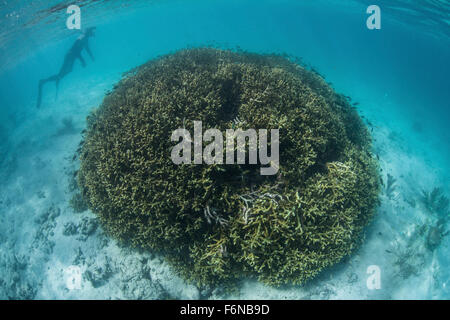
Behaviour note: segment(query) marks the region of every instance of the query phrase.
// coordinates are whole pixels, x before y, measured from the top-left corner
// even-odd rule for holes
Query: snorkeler
[[[59,81],[72,71],[75,60],[79,59],[83,67],[85,67],[86,63],[81,54],[81,50],[85,49],[93,61],[95,61],[93,54],[90,50],[88,42],[89,38],[95,35],[95,27],[91,27],[87,29],[80,35],[66,55],[62,66],[58,74],[49,77],[41,80],[39,82],[38,97],[37,102],[37,109],[41,105],[43,85],[48,82],[55,81],[56,85],[56,89],[58,90]]]

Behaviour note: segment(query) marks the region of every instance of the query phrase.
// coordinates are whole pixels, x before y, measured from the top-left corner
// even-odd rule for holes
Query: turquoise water
[[[449,197],[450,134],[448,128],[450,117],[450,1],[348,1],[250,1],[198,1],[75,1],[81,8],[82,27],[97,26],[96,35],[90,42],[95,62],[84,52],[85,68],[76,60],[73,71],[61,81],[57,94],[53,83],[45,85],[41,109],[36,109],[38,80],[57,73],[66,53],[79,35],[78,31],[65,28],[67,1],[3,1],[0,5],[0,172],[0,234],[1,246],[0,271],[2,275],[0,283],[0,298],[131,298],[161,299],[164,291],[176,298],[229,298],[226,294],[218,292],[207,293],[173,276],[163,260],[153,256],[144,264],[140,255],[105,238],[100,227],[88,235],[67,235],[66,224],[78,225],[96,219],[90,211],[75,215],[68,204],[71,197],[70,178],[78,164],[71,161],[80,141],[88,112],[100,104],[104,96],[120,79],[123,73],[155,57],[188,47],[210,46],[262,53],[280,53],[302,58],[303,62],[316,70],[339,92],[349,96],[358,103],[358,110],[373,131],[374,151],[379,156],[385,182],[388,174],[397,179],[393,193],[384,190],[377,218],[369,228],[365,244],[350,261],[327,273],[307,287],[267,288],[251,280],[242,284],[238,298],[333,299],[337,298],[398,299],[446,299],[450,297],[449,246],[448,225],[441,231],[439,244],[433,249],[426,249],[427,235],[416,236],[419,226],[432,226],[436,215],[425,209],[422,192],[439,188],[443,197]],[[83,275],[81,289],[67,290],[64,270],[72,265],[80,267]],[[369,30],[366,26],[367,8],[372,3],[381,7],[381,30]],[[380,265],[382,289],[370,290],[366,285],[368,265]],[[151,269],[152,282],[141,275]]]

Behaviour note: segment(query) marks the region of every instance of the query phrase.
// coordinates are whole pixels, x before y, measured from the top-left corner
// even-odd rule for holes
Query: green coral
[[[253,276],[270,285],[300,284],[312,278],[325,268],[337,263],[361,242],[363,231],[374,213],[380,188],[377,164],[371,154],[371,141],[367,130],[357,113],[344,96],[336,94],[320,76],[281,56],[240,53],[215,49],[199,48],[184,50],[151,61],[129,72],[88,118],[84,142],[80,155],[81,165],[78,175],[80,189],[91,210],[98,215],[106,231],[114,237],[137,247],[163,252],[179,273],[200,285],[213,285],[238,279],[244,276]],[[174,165],[169,154],[173,145],[170,139],[173,130],[184,127],[192,132],[194,120],[202,120],[204,128],[217,128],[223,132],[229,128],[280,129],[280,164],[278,174],[273,176],[260,176],[260,165]]]

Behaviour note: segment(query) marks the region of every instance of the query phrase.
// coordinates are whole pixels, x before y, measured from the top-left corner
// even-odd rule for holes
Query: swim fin
[[[39,83],[38,90],[38,94],[37,103],[36,107],[39,109],[41,104],[42,98],[42,89],[45,82],[44,80],[40,80]]]

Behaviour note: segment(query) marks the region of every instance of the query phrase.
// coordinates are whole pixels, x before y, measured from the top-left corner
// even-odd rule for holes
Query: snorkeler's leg
[[[37,108],[40,108],[42,97],[42,92],[44,84],[51,81],[59,81],[59,75],[53,75],[53,76],[43,79],[42,78],[39,82],[38,89]]]
[[[42,88],[44,83],[42,79],[41,81],[40,79],[38,89],[38,94],[36,107],[39,109],[41,104],[42,98]]]
[[[55,99],[56,99],[58,95],[59,83],[61,79],[62,79],[68,74],[72,71],[75,58],[76,57],[72,54],[70,53],[66,55],[66,56],[63,64],[58,75],[57,74],[56,85],[56,90]]]
[[[39,108],[41,104],[42,94],[43,85],[48,82],[55,81],[56,87],[56,96],[57,96],[59,84],[59,81],[72,71],[73,67],[74,61],[76,57],[73,53],[69,52],[65,57],[64,60],[63,65],[62,65],[58,74],[51,76],[45,79],[40,80],[39,83],[38,99],[37,104],[37,108]]]
[[[70,53],[66,54],[63,64],[60,69],[59,73],[58,74],[59,81],[72,71],[74,62],[76,58],[76,56],[72,53],[68,52]]]

